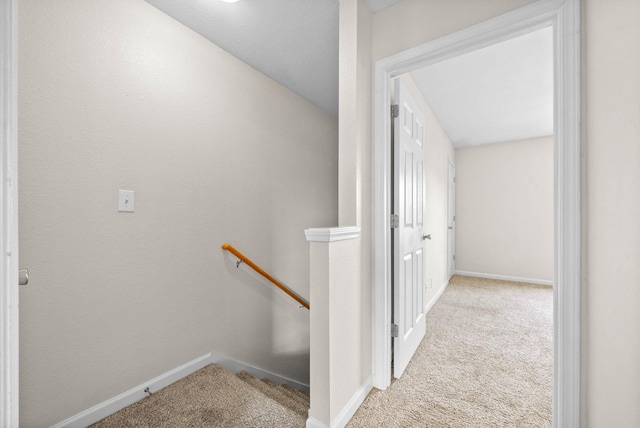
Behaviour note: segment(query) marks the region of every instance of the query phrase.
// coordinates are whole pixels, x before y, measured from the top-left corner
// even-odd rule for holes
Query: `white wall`
[[[640,426],[640,335],[637,328],[640,324],[640,81],[640,25],[640,3],[636,0],[618,0],[611,2],[587,0],[583,2],[583,105],[584,143],[586,151],[586,222],[585,226],[587,250],[585,273],[584,331],[587,381],[584,405],[590,427],[619,426]]]
[[[20,231],[21,266],[30,268],[31,282],[21,289],[20,397],[22,426],[49,426],[211,351],[307,383],[309,362],[309,314],[245,268],[236,269],[232,259],[219,248],[224,241],[233,244],[304,297],[309,297],[309,247],[302,230],[310,225],[329,226],[337,223],[337,123],[334,119],[141,0],[81,0],[49,1],[20,1],[19,31]],[[136,213],[128,214],[116,212],[118,188],[136,190]]]
[[[469,274],[492,275],[547,282],[552,283],[554,276],[554,146],[553,136],[492,144],[456,150],[457,175],[456,182],[456,270]]]
[[[640,325],[640,264],[635,261],[640,259],[640,144],[640,115],[637,110],[640,103],[640,56],[640,27],[635,24],[640,17],[640,4],[635,0],[618,0],[611,2],[596,0],[582,0],[583,16],[581,34],[583,57],[582,81],[583,129],[582,142],[585,153],[582,187],[584,191],[583,232],[584,249],[582,325],[583,347],[582,405],[590,426],[640,426],[640,338],[634,326]],[[381,59],[527,4],[531,0],[403,0],[393,7],[373,15],[372,38],[372,60]],[[363,58],[361,68],[370,70],[372,65]],[[370,130],[370,123],[360,122],[358,128]],[[362,282],[361,288],[370,288],[372,284]],[[369,319],[363,316],[363,323],[369,323]]]

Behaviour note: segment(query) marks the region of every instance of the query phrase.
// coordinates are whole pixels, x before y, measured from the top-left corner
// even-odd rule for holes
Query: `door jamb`
[[[374,73],[374,94],[373,205],[374,231],[373,354],[374,386],[384,390],[390,385],[391,373],[391,329],[390,301],[391,281],[390,168],[390,127],[388,111],[390,103],[390,79],[411,70],[493,44],[551,25],[554,31],[554,134],[555,138],[554,179],[555,268],[554,279],[554,368],[553,391],[553,427],[576,428],[580,426],[580,308],[581,228],[580,87],[580,0],[540,0],[531,4],[376,62]]]
[[[0,231],[0,376],[0,426],[18,426],[19,407],[18,403],[19,393],[18,364],[19,360],[18,331],[18,238],[17,175],[18,162],[17,157],[18,143],[17,110],[17,0],[7,0],[0,3],[0,130],[1,134],[0,147],[1,154],[0,169],[0,178],[2,182],[0,189],[1,220]]]

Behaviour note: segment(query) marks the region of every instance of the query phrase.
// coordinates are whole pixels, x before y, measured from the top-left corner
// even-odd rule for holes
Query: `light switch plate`
[[[135,192],[131,190],[119,190],[118,207],[118,212],[134,212],[135,202]]]

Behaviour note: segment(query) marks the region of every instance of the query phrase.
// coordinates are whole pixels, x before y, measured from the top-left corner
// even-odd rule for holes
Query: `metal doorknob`
[[[451,230],[454,228],[452,226],[448,226],[448,229]]]
[[[433,239],[431,237],[431,234],[426,235],[426,234],[422,236],[423,240],[427,239],[429,240]]]
[[[20,269],[19,272],[19,285],[27,285],[29,281],[29,274],[28,269]]]

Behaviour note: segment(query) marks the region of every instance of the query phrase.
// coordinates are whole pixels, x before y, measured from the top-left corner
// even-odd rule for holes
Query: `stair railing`
[[[243,262],[260,274],[285,293],[292,298],[302,306],[308,310],[310,309],[309,303],[299,296],[293,291],[265,271],[246,256],[231,245],[231,244],[226,243],[222,245],[222,249],[230,252],[236,256],[239,260],[235,263],[237,268]]]

